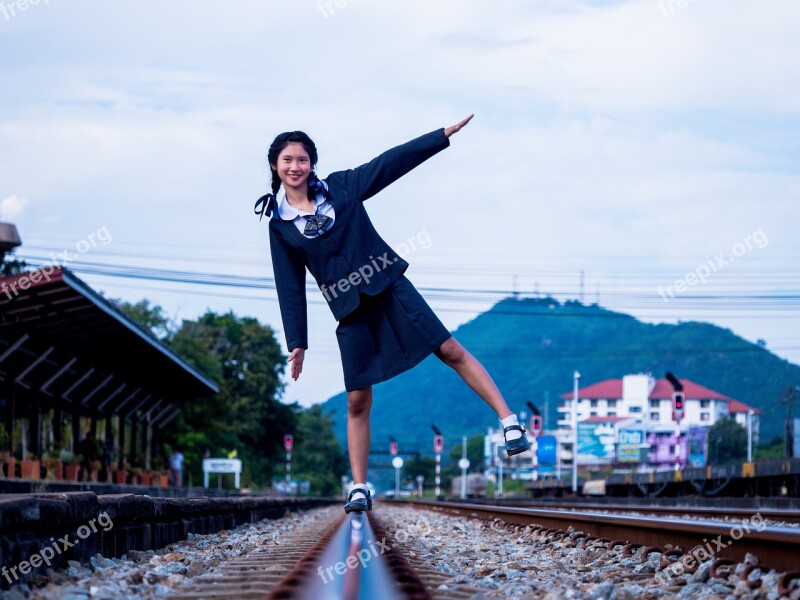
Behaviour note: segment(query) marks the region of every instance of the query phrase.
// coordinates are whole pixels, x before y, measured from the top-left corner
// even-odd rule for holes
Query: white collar
[[[278,199],[278,213],[282,220],[293,220],[299,216],[312,215],[314,214],[319,205],[325,201],[325,197],[321,194],[318,193],[314,201],[314,211],[310,212],[298,209],[290,204],[286,198],[286,194],[282,184],[277,195]],[[328,190],[327,182],[322,179],[322,183],[326,190]]]

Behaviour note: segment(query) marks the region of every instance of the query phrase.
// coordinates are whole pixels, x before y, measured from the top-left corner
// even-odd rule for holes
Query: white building
[[[640,425],[651,448],[650,464],[660,465],[674,460],[676,423],[673,418],[673,385],[666,379],[657,380],[648,374],[632,374],[619,379],[610,379],[578,389],[577,422],[615,421],[622,419],[633,419]],[[757,444],[761,411],[689,380],[683,379],[681,383],[685,394],[684,415],[680,424],[681,435],[696,427],[710,427],[723,418],[732,417],[746,429],[748,413],[752,414],[753,441]],[[557,408],[560,415],[557,434],[562,458],[571,461],[572,449],[571,409],[573,391],[561,395],[564,403]],[[684,447],[682,463],[686,460],[688,450]],[[687,441],[682,438],[682,446]]]
[[[633,417],[656,430],[664,426],[674,430],[672,399],[673,387],[666,379],[656,380],[648,374],[625,375],[622,379],[610,379],[578,389],[578,422],[593,417]],[[724,418],[731,416],[745,428],[748,410],[753,410],[753,432],[757,439],[758,419],[761,411],[689,380],[679,380],[684,387],[685,401],[685,413],[680,425],[682,430],[691,426],[709,426]],[[558,407],[558,412],[564,414],[558,421],[559,429],[570,427],[569,411],[573,392],[561,395],[566,402]]]

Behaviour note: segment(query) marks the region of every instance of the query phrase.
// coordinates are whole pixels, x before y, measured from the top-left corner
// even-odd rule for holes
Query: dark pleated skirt
[[[388,288],[376,296],[361,294],[359,306],[339,322],[336,333],[342,359],[345,387],[348,392],[387,380],[415,366],[443,344],[451,335],[409,280],[403,275]]]

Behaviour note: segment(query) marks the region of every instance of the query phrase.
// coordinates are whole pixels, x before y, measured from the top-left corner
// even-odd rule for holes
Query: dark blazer
[[[353,169],[331,173],[325,180],[335,213],[334,225],[318,238],[306,238],[292,221],[282,220],[274,207],[269,224],[270,245],[276,286],[288,350],[307,347],[307,309],[305,283],[305,268],[311,272],[337,321],[349,314],[360,304],[359,293],[374,296],[385,290],[404,273],[408,266],[377,233],[363,205],[363,201],[373,196],[435,154],[449,146],[449,139],[444,134],[444,127],[386,151],[366,164]]]

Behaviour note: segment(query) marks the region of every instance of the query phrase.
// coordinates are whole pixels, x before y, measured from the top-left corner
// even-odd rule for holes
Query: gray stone
[[[703,583],[695,582],[691,582],[682,587],[681,591],[678,594],[679,597],[687,598],[693,598],[697,596],[707,589]]]
[[[709,577],[709,573],[712,562],[711,560],[705,562],[700,565],[692,576],[693,581],[700,582],[706,582]]]
[[[595,585],[588,590],[588,598],[600,600],[611,600],[616,598],[616,590],[614,585],[611,581],[607,581]]]
[[[77,561],[68,561],[68,567],[66,570],[66,574],[71,577],[78,579],[88,577],[92,575],[92,571],[89,569],[83,566]]]

